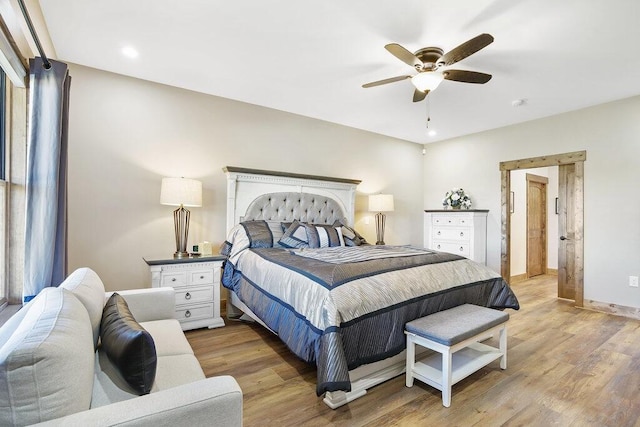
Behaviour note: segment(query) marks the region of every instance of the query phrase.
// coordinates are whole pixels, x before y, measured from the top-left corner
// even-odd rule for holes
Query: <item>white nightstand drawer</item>
[[[201,270],[191,271],[187,273],[191,276],[189,282],[191,285],[195,285],[210,284],[214,283],[214,273],[213,269],[209,269],[205,270]]]
[[[472,229],[464,228],[450,228],[436,227],[433,231],[433,240],[447,240],[468,241],[471,236]]]
[[[166,286],[176,287],[187,286],[187,277],[185,272],[166,272],[162,274],[161,282],[161,286],[165,287]]]
[[[176,307],[176,318],[181,322],[193,321],[195,320],[211,318],[214,316],[214,307],[213,303],[208,303],[210,304],[205,304],[187,308]]]
[[[175,294],[176,306],[188,304],[192,304],[205,303],[213,301],[214,297],[213,287],[211,285],[207,287],[191,288],[187,289],[177,290]]]
[[[466,257],[468,258],[470,255],[470,249],[468,244],[466,243],[439,242],[434,241],[434,249],[438,251],[447,252]]]

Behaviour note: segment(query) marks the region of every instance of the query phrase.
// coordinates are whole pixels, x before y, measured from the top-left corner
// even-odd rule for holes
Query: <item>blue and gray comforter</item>
[[[341,390],[350,391],[349,371],[361,365],[385,359],[401,352],[405,347],[404,325],[409,321],[465,303],[501,309],[506,308],[520,309],[517,299],[503,278],[487,267],[456,255],[431,251],[419,248],[380,246],[360,246],[317,249],[247,248],[232,254],[224,266],[223,285],[236,293],[239,298],[302,359],[317,365],[317,393]]]

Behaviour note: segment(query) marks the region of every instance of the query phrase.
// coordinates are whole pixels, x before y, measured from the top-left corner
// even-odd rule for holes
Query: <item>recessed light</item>
[[[429,130],[428,132],[428,136],[433,137],[437,135],[437,132],[434,130]]]
[[[519,107],[525,105],[527,100],[525,99],[516,99],[512,101],[512,106],[515,107]]]
[[[121,51],[123,55],[130,58],[134,58],[138,57],[139,53],[138,52],[134,47],[130,46],[124,46]]]

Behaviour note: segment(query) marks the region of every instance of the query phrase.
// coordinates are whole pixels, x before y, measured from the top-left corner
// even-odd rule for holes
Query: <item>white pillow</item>
[[[94,375],[94,359],[93,336],[87,312],[83,304],[68,291],[60,288],[45,288],[29,304],[29,311],[13,334],[0,349],[0,425],[28,425],[61,417],[89,409],[91,401]]]

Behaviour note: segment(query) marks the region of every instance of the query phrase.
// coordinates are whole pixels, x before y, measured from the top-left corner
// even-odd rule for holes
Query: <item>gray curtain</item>
[[[51,60],[51,68],[45,69],[41,58],[30,59],[27,162],[26,181],[26,217],[23,303],[28,302],[46,287],[59,285],[66,276],[67,271],[67,159],[68,109],[70,81],[67,64]]]

